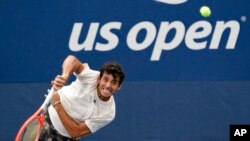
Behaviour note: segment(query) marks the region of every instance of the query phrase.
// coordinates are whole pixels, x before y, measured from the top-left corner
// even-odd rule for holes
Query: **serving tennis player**
[[[104,63],[100,70],[101,71],[92,70],[87,63],[82,63],[79,59],[74,56],[70,55],[64,61],[62,65],[62,74],[56,76],[56,78],[52,81],[52,85],[55,91],[55,93],[50,102],[51,104],[45,114],[45,120],[39,141],[80,141],[80,138],[90,134],[94,133],[114,120],[116,112],[115,100],[113,96],[121,87],[121,85],[125,76],[123,71],[121,67],[118,63],[114,62],[108,62]],[[71,84],[66,86],[66,84],[72,74],[76,75],[76,78]]]

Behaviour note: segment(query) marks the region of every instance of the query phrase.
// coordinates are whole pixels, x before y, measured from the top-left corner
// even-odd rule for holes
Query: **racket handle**
[[[52,87],[47,96],[44,102],[41,107],[41,108],[45,111],[48,106],[50,103],[50,101],[54,94],[54,88]]]

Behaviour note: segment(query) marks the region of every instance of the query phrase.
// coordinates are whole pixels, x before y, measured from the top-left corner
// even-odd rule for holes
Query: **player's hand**
[[[57,75],[55,79],[52,81],[51,82],[51,83],[53,87],[56,91],[60,89],[67,83],[68,77],[59,75]]]

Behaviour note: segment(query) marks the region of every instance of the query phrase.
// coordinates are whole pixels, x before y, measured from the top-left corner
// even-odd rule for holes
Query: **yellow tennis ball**
[[[211,11],[209,7],[205,6],[203,6],[200,8],[200,12],[203,17],[209,17],[211,15]]]

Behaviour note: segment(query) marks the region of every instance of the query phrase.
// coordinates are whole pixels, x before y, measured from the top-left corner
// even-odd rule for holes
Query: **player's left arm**
[[[54,105],[54,109],[55,108],[60,119],[65,128],[68,132],[71,137],[74,138],[75,138],[88,135],[92,133],[91,131],[85,123],[86,122],[83,122],[79,123],[75,121],[72,117],[67,114],[60,102],[58,104]],[[53,97],[51,101],[52,105],[54,104],[52,103],[57,103],[57,101],[60,101],[60,96],[56,93]]]
[[[61,105],[60,100],[60,96],[56,93],[51,100],[51,104],[55,106],[53,107],[55,108],[60,119],[65,128],[68,132],[71,137],[74,138],[87,135],[91,133],[90,129],[87,126],[84,122],[79,123],[75,121],[72,117],[68,115],[63,106]],[[64,60],[64,61],[62,65],[62,75],[57,75],[54,81],[52,81],[53,88],[56,90],[58,90],[65,85],[67,81],[72,74],[73,72],[77,74],[81,73],[84,69],[84,66],[82,62],[74,56],[70,55]],[[56,105],[54,105],[55,104],[56,102]]]
[[[62,73],[61,75],[57,75],[55,79],[51,82],[53,86],[54,89],[57,90],[58,90],[65,85],[69,78],[73,73],[73,72],[77,74],[81,73],[84,69],[84,65],[83,64],[79,59],[72,55],[68,55],[70,56],[66,57],[62,65]]]

